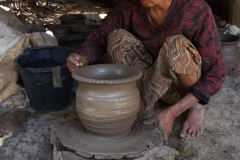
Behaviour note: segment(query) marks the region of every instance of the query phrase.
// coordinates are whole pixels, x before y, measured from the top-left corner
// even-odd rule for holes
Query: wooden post
[[[237,26],[240,28],[240,0],[230,0],[229,11],[229,23]]]

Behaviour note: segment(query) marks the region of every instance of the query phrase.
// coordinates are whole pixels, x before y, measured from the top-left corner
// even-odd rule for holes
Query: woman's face
[[[163,2],[164,1],[166,0],[141,0],[142,5],[145,7],[152,7]]]

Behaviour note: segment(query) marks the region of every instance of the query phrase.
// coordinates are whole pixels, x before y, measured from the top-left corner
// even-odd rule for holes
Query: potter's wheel
[[[120,137],[113,137],[109,138],[99,137],[95,135],[90,134],[82,125],[79,119],[74,120],[66,123],[59,127],[55,132],[57,138],[63,146],[72,151],[76,154],[84,158],[107,159],[112,159],[133,158],[142,156],[142,152],[147,149],[152,148],[160,144],[162,140],[156,124],[148,125],[142,125],[140,118],[136,120],[130,132],[127,134]]]

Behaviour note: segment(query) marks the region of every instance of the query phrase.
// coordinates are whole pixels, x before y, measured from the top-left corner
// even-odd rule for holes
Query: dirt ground
[[[239,67],[231,77],[227,77],[225,83],[220,91],[216,95],[212,97],[209,104],[204,106],[205,110],[204,129],[203,136],[199,138],[180,139],[178,136],[184,117],[179,118],[175,123],[174,130],[171,134],[169,139],[170,145],[178,151],[180,155],[176,155],[176,159],[195,160],[240,160],[240,96],[240,72]]]
[[[180,139],[178,135],[180,131],[182,123],[186,115],[186,113],[175,120],[173,132],[169,135],[169,146],[170,146],[176,149],[176,160],[240,160],[240,96],[240,66],[234,73],[234,75],[227,77],[225,83],[220,91],[216,95],[212,97],[210,103],[204,106],[205,110],[204,129],[203,135],[199,138]],[[49,113],[40,113],[36,112],[29,107],[24,109],[31,112],[30,116],[18,131],[11,137],[5,140],[3,145],[0,149],[0,160],[50,160],[53,158],[52,153],[53,151],[50,142],[50,135],[51,127],[55,127],[62,124],[77,117],[75,107],[75,101],[73,100],[72,104],[67,108],[61,111]],[[109,9],[102,9],[97,3],[95,7],[87,7],[94,1],[79,1],[79,5],[86,9],[80,11],[92,15],[97,15],[105,12]],[[10,109],[0,107],[0,114]],[[52,18],[56,18],[60,14],[55,14]],[[77,9],[71,13],[79,13]],[[160,109],[156,108],[156,113]]]

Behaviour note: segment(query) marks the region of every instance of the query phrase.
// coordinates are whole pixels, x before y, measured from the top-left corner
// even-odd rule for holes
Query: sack
[[[58,44],[57,40],[53,37],[45,33],[41,32],[35,32],[35,33],[16,36],[16,39],[20,39],[16,44],[11,47],[4,53],[2,51],[2,55],[0,57],[0,102],[6,101],[6,99],[20,91],[22,88],[16,84],[19,75],[17,67],[14,63],[15,58],[23,53],[23,50],[26,48],[40,46],[58,46]],[[2,45],[6,44],[6,41],[1,41],[1,38],[0,40],[0,45]],[[26,95],[24,96],[26,97],[25,102],[29,101],[25,92],[21,92]],[[4,29],[12,30],[10,27]],[[4,37],[9,37],[6,35],[4,35]],[[26,108],[26,103],[24,103],[24,104]],[[6,32],[6,34],[8,33],[10,32]]]
[[[22,33],[26,33],[26,32],[23,25],[20,21],[13,13],[5,11],[4,9],[0,8],[0,22],[18,31]]]
[[[4,55],[7,51],[7,50],[15,45],[24,35],[24,34],[15,29],[12,28],[5,24],[1,22],[0,23],[0,45],[1,49],[0,52],[0,56]]]

